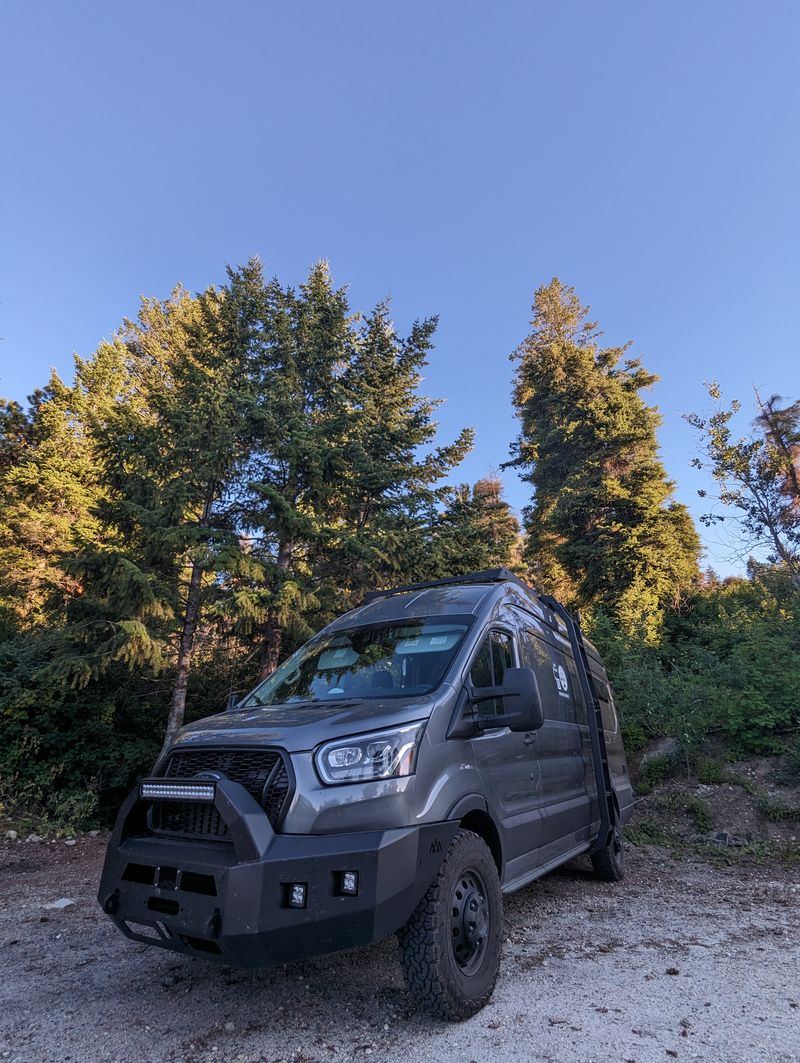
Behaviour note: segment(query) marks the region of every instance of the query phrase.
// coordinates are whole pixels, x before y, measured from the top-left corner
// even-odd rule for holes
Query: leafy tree
[[[629,347],[600,347],[597,328],[573,290],[555,278],[534,293],[532,332],[512,356],[517,362],[513,401],[522,427],[511,460],[534,491],[524,515],[526,535],[525,557],[535,582],[575,607],[608,613],[624,631],[652,643],[658,639],[665,609],[680,599],[698,575],[699,540],[687,510],[671,498],[672,488],[658,455],[656,430],[661,420],[655,408],[647,405],[640,394],[657,380],[635,359],[624,357]]]
[[[712,573],[690,591],[678,610],[668,612],[661,645],[648,646],[624,636],[608,617],[595,617],[591,633],[605,660],[623,710],[623,724],[631,751],[653,738],[665,735],[679,738],[688,757],[697,754],[711,735],[721,739],[738,755],[782,751],[786,738],[800,727],[800,598],[783,566],[751,565],[749,579],[731,578],[721,581]]]
[[[798,485],[800,462],[800,401],[781,407],[779,396],[773,396],[764,404],[756,394],[760,411],[754,422],[754,431],[748,436],[734,437],[732,421],[741,409],[741,403],[735,399],[727,406],[722,405],[719,385],[713,382],[707,385],[710,396],[717,404],[710,416],[687,415],[686,419],[700,434],[707,458],[695,458],[692,464],[698,468],[708,468],[719,487],[718,501],[734,511],[748,548],[766,548],[769,560],[785,565],[795,586],[800,590],[800,489]],[[700,519],[708,526],[724,522],[727,514],[711,511]],[[706,491],[700,490],[701,497],[707,497]]]

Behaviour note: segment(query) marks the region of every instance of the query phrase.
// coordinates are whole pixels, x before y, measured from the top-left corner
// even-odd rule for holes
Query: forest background
[[[676,501],[658,451],[659,412],[646,397],[656,378],[627,347],[604,346],[602,333],[572,288],[555,277],[534,292],[530,332],[510,354],[514,364],[512,402],[519,430],[507,457],[529,491],[521,523],[505,500],[499,473],[459,485],[456,469],[476,443],[469,425],[444,443],[436,443],[438,399],[424,395],[423,370],[435,353],[436,318],[421,319],[400,335],[386,301],[362,311],[321,261],[298,286],[268,277],[257,259],[228,270],[226,283],[193,295],[179,287],[166,299],[151,298],[64,381],[54,372],[26,405],[0,399],[0,800],[6,817],[28,815],[63,831],[101,825],[182,722],[223,710],[229,694],[249,688],[320,627],[374,589],[504,565],[581,612],[586,628],[606,659],[623,713],[626,741],[632,755],[665,736],[685,769],[754,754],[777,754],[800,776],[800,399],[755,393],[747,402],[753,430],[739,435],[740,403],[709,382],[709,409],[686,418],[707,482],[705,523],[729,525],[749,559],[746,576],[721,578],[703,566],[699,535],[688,509]]]

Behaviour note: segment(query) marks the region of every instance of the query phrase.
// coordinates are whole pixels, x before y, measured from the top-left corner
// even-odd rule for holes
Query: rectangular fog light
[[[292,908],[301,909],[306,907],[307,893],[307,885],[304,883],[289,883],[286,888],[286,900],[288,907]]]
[[[215,783],[176,783],[145,781],[140,784],[140,798],[145,799],[195,801],[213,802],[215,798]]]
[[[355,897],[358,893],[358,871],[342,871],[340,881],[340,890],[342,894]]]

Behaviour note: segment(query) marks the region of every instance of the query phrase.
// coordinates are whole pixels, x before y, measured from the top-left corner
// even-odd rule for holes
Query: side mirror
[[[226,705],[225,711],[232,711],[237,708],[242,698],[241,692],[237,692],[229,694]]]
[[[502,686],[482,689],[474,694],[471,699],[474,704],[499,698],[503,699],[505,712],[501,715],[477,715],[476,722],[481,727],[507,726],[510,730],[526,732],[540,728],[544,722],[543,711],[534,672],[531,668],[507,668],[504,673]]]
[[[504,702],[509,718],[509,726],[512,731],[527,731],[539,729],[544,723],[543,711],[533,668],[510,668],[505,671],[503,679]]]

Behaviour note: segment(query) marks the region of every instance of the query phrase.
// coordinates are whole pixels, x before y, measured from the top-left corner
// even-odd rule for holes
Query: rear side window
[[[491,631],[485,638],[473,663],[470,673],[470,683],[475,689],[502,685],[506,668],[514,667],[514,660],[512,638],[507,632]],[[498,715],[504,712],[503,699],[497,698],[483,703],[482,711]]]
[[[586,714],[579,688],[577,675],[572,659],[548,643],[532,630],[525,628],[521,633],[522,656],[524,665],[533,669],[539,679],[544,714],[546,719],[568,723],[586,723]]]

